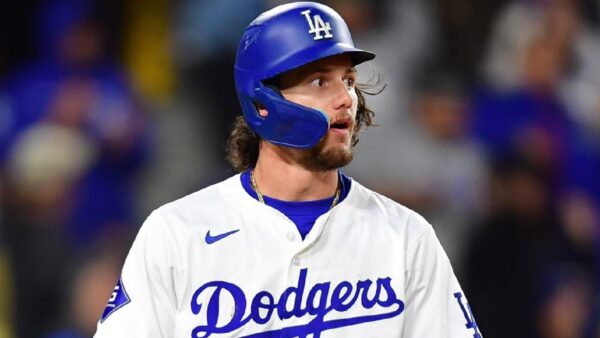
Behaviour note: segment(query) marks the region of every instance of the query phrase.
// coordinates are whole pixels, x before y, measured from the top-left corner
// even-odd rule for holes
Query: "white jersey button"
[[[299,266],[301,261],[299,257],[297,257],[297,256],[293,258],[292,261],[293,265],[298,266]]]
[[[294,241],[295,237],[295,234],[292,232],[288,232],[287,235],[287,239],[290,241]]]

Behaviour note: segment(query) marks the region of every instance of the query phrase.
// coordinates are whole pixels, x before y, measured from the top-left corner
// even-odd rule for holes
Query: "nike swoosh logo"
[[[241,229],[237,229],[232,231],[231,231],[221,234],[213,236],[211,236],[210,231],[210,230],[206,233],[205,240],[207,244],[212,244],[222,239],[235,233],[239,231]]]

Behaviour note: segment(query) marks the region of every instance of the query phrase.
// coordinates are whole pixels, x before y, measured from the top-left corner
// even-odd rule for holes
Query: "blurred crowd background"
[[[360,182],[422,213],[433,225],[454,266],[485,338],[600,338],[600,1],[594,0],[327,0],[347,21],[358,46],[378,53],[374,62],[359,67],[359,81],[367,84],[386,83],[383,93],[366,98],[376,113],[377,126],[363,133],[354,161],[345,171]],[[153,208],[235,174],[225,161],[224,143],[232,120],[240,112],[233,84],[233,65],[237,43],[245,26],[262,11],[282,2],[271,0],[103,0],[25,0],[3,3],[0,12],[0,338],[67,338],[90,337],[109,297],[129,247],[142,221]]]

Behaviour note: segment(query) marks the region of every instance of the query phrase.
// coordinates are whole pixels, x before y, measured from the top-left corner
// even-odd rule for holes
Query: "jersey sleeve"
[[[482,338],[466,298],[455,276],[450,263],[432,227],[427,223],[427,228],[408,249],[407,254],[406,289],[405,322],[403,338],[439,337],[456,338]]]
[[[175,251],[174,239],[163,219],[155,211],[148,218],[141,227],[124,263],[121,276],[115,287],[104,312],[97,326],[97,331],[94,338],[117,338],[121,337],[158,338],[173,337],[174,320],[177,303],[174,289]]]

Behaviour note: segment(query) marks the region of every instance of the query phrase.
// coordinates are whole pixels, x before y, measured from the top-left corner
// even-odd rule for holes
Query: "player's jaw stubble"
[[[328,133],[315,147],[306,150],[290,149],[292,157],[296,162],[309,171],[318,172],[333,170],[338,169],[347,165],[352,161],[353,157],[352,147],[338,143],[334,144],[329,144],[330,135]]]

